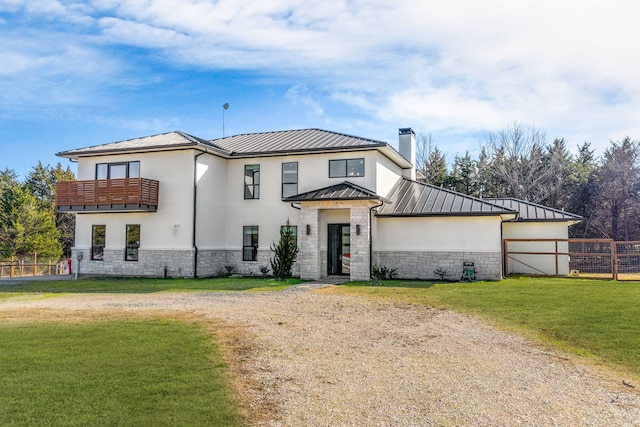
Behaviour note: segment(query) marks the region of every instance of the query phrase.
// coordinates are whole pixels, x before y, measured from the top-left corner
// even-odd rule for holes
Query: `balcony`
[[[124,179],[92,180],[65,182],[59,182],[56,186],[56,207],[59,212],[77,212],[84,213],[111,212],[156,212],[158,204],[159,185],[158,181],[142,178],[126,178]]]

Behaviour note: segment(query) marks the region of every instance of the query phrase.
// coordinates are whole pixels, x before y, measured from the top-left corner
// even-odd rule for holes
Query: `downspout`
[[[192,236],[192,245],[194,249],[193,274],[193,279],[197,278],[198,256],[199,251],[196,243],[197,227],[197,161],[198,157],[202,155],[207,154],[206,150],[194,156],[194,178],[193,201],[193,213]]]
[[[519,216],[518,212],[513,219],[505,220],[501,219],[500,236],[501,255],[502,277],[504,278],[508,278],[508,271],[506,271],[506,262],[505,264],[507,253],[506,255],[505,248],[504,239],[503,235],[504,235],[503,227],[506,222],[513,222],[517,220]]]
[[[370,274],[370,280],[372,279],[373,257],[373,234],[372,211],[375,209],[384,205],[384,201],[381,199],[379,204],[371,207],[369,210],[369,252]]]

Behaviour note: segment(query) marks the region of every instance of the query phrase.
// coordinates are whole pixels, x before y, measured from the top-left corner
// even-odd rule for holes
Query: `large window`
[[[92,239],[91,256],[91,260],[97,260],[102,261],[104,257],[104,252],[106,237],[106,225],[92,225]]]
[[[125,261],[138,261],[138,255],[140,243],[140,224],[133,224],[131,225],[126,225],[126,242],[125,257]]]
[[[329,160],[329,178],[350,177],[360,177],[364,176],[364,158],[358,158],[354,159]]]
[[[282,164],[282,196],[283,198],[295,195],[298,193],[298,162],[287,162]]]
[[[257,261],[258,241],[258,226],[243,226],[243,261]]]
[[[96,164],[96,180],[127,178],[140,178],[140,161],[134,161],[132,162],[104,163]]]
[[[245,165],[244,184],[244,199],[259,199],[260,195],[260,165]]]

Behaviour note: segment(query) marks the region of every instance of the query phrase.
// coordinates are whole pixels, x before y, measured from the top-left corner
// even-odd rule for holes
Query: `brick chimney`
[[[411,169],[403,171],[403,175],[413,180],[417,179],[416,178],[416,139],[414,131],[410,128],[399,128],[399,151],[402,156],[412,164]]]

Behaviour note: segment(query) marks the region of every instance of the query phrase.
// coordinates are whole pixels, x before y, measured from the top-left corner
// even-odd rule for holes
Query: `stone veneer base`
[[[79,275],[147,277],[164,277],[166,272],[166,277],[193,277],[193,258],[195,254],[195,250],[139,250],[139,261],[124,261],[124,250],[113,250],[105,249],[102,261],[90,260],[90,249],[73,248],[72,252],[73,268],[74,273],[78,265],[77,257],[80,252],[83,258],[80,262]],[[259,250],[257,261],[242,261],[242,250],[198,250],[197,277],[213,277],[222,275],[227,272],[226,266],[234,266],[233,273],[250,276],[262,276],[261,267],[265,266],[270,268],[271,251]],[[293,276],[300,275],[298,266],[294,265]]]
[[[449,272],[446,279],[455,281],[460,280],[463,270],[463,262],[473,262],[476,270],[476,280],[502,280],[502,256],[500,252],[430,252],[408,251],[374,251],[372,263],[392,269],[396,269],[396,277],[402,279],[419,279],[426,280],[441,279],[434,273],[434,269],[445,269]]]

